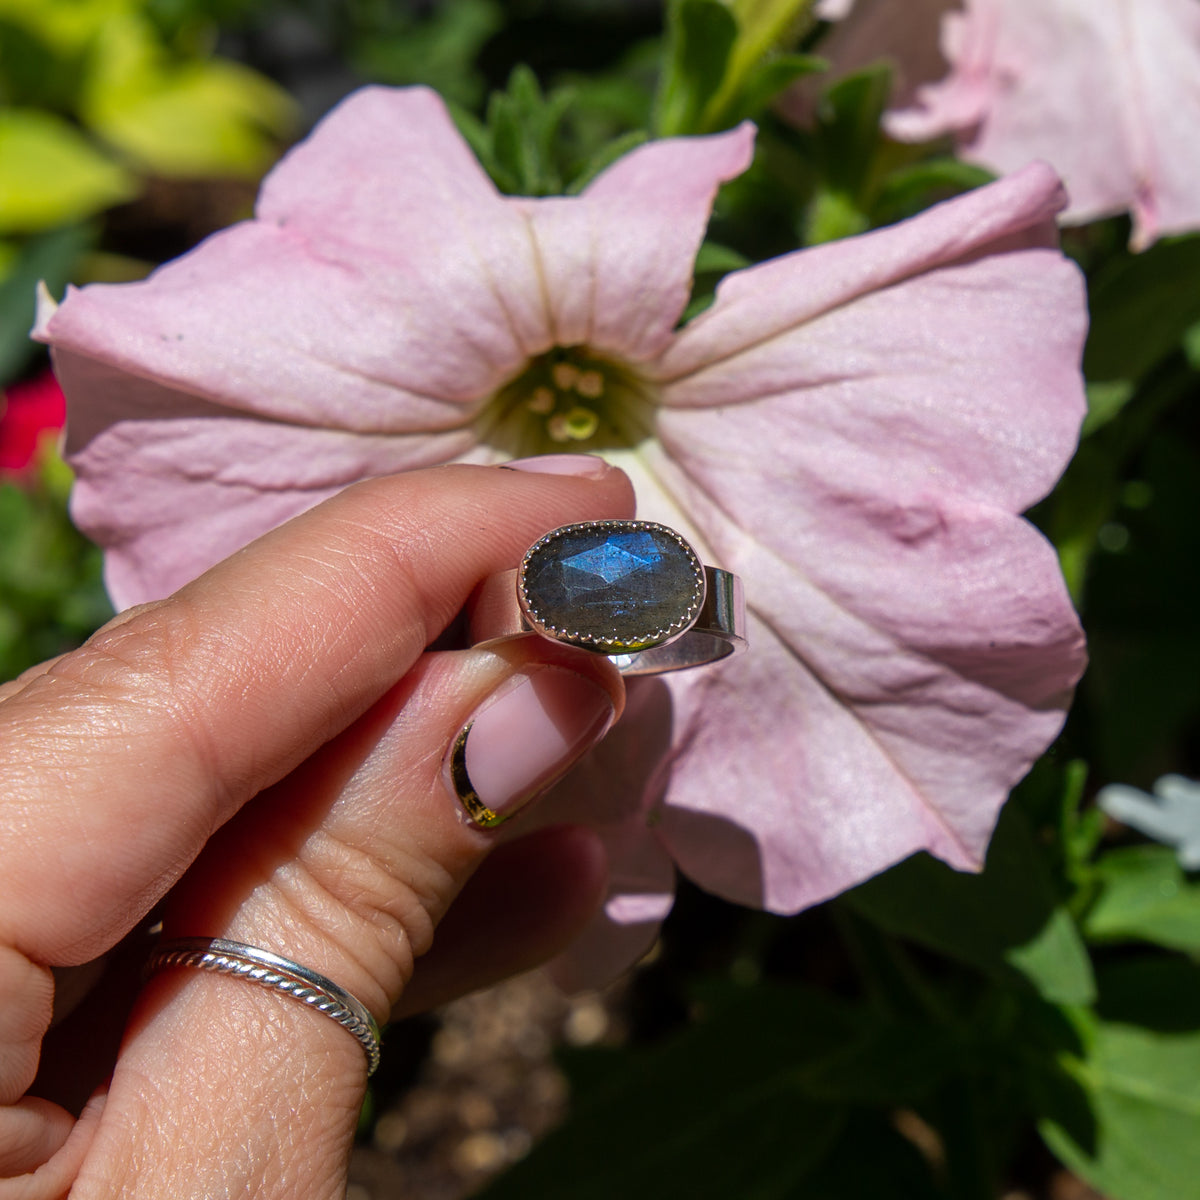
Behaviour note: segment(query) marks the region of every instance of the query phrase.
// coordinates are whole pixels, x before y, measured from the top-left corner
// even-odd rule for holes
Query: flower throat
[[[476,426],[480,440],[515,457],[567,451],[589,452],[633,447],[653,434],[655,405],[652,386],[628,368],[598,356],[582,346],[558,347],[531,360],[520,374],[500,388],[481,410]]]

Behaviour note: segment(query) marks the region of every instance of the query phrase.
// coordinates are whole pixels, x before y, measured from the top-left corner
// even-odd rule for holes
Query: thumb
[[[163,936],[215,936],[266,946],[334,978],[384,1021],[409,979],[415,960],[429,950],[437,923],[497,840],[496,825],[520,822],[520,813],[601,738],[624,706],[620,676],[606,659],[528,637],[488,650],[429,653],[380,702],[293,774],[258,797],[216,835],[168,900]]]

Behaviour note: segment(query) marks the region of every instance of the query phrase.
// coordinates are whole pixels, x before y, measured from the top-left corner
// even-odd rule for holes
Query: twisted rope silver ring
[[[145,978],[164,969],[187,967],[235,976],[287,995],[337,1022],[359,1041],[367,1058],[368,1076],[374,1073],[380,1062],[380,1031],[377,1022],[362,1003],[331,980],[295,962],[247,944],[216,938],[184,938],[161,943],[149,956],[143,972]]]

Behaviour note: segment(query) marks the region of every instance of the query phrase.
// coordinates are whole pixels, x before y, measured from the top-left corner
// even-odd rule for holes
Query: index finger
[[[358,484],[253,543],[171,597],[119,617],[79,650],[62,657],[0,706],[0,877],[6,880],[0,939],[41,964],[84,962],[115,943],[184,872],[212,832],[253,795],[281,778],[360,715],[403,675],[487,575],[513,566],[536,537],[562,523],[632,514],[632,492],[625,475],[596,459],[591,476],[568,476],[460,466],[414,472]]]

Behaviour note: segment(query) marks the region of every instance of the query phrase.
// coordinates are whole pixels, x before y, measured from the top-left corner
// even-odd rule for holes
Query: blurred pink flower
[[[918,87],[939,79],[946,73],[947,63],[938,41],[942,16],[959,7],[959,0],[832,0],[819,0],[813,13],[825,21],[838,22],[822,39],[817,52],[831,63],[831,74],[838,77],[880,61],[887,61],[893,70],[891,101],[896,108],[913,102]],[[790,89],[783,99],[786,112],[800,99],[804,99],[804,125],[818,96],[817,88],[807,86]],[[827,85],[829,75],[812,76],[813,83]]]
[[[0,401],[0,472],[21,473],[33,467],[44,436],[56,434],[63,427],[65,416],[65,399],[54,374],[47,369],[32,378],[15,384],[6,389]]]
[[[962,158],[1003,174],[1037,159],[1048,161],[1064,179],[1071,202],[1061,218],[1071,225],[1130,210],[1134,224],[1131,246],[1141,250],[1162,235],[1200,229],[1200,4],[1195,0],[965,0],[965,11],[948,12],[941,22],[941,48],[952,69],[946,77],[896,101],[911,106],[889,114],[885,129],[898,140],[922,141],[953,132]],[[880,37],[874,53],[895,58],[910,81],[928,77],[928,35],[912,24],[897,39]],[[841,34],[862,62],[868,57],[863,37],[852,38],[848,30],[858,21],[870,22],[880,6],[872,0],[860,0]]]
[[[162,596],[259,534],[362,477],[453,460],[484,462],[550,449],[600,450],[632,474],[642,514],[680,528],[706,559],[743,575],[751,614],[751,651],[719,667],[631,684],[629,714],[595,755],[543,802],[541,818],[592,822],[607,837],[613,864],[612,926],[601,920],[587,949],[597,970],[609,952],[625,962],[671,905],[674,861],[699,884],[737,901],[789,913],[828,897],[924,847],[958,868],[979,868],[1000,804],[1058,730],[1084,660],[1083,641],[1050,545],[1018,514],[1049,491],[1073,451],[1084,407],[1078,364],[1086,321],[1080,277],[1055,247],[1054,216],[1064,199],[1052,172],[1038,166],[889,229],[785,256],[728,276],[709,310],[677,330],[717,186],[749,165],[753,129],[647,144],[618,161],[576,198],[526,199],[499,195],[430,91],[371,89],[349,98],[267,178],[255,219],[223,232],[141,283],[76,290],[39,321],[69,395],[75,519],[107,548],[108,583],[119,606]]]

